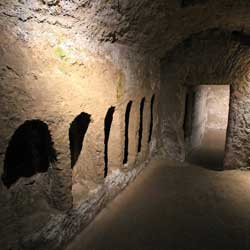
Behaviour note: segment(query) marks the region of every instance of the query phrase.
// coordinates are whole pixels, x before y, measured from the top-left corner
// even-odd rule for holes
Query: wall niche
[[[4,172],[2,176],[2,180],[5,186],[8,188],[13,184],[21,177],[30,177],[38,173],[43,173],[47,171],[50,165],[56,162],[57,156],[55,149],[53,147],[53,142],[47,124],[40,120],[27,120],[21,125],[17,128],[12,137],[7,148],[4,163]]]
[[[150,107],[150,121],[149,130],[148,143],[152,142],[151,141],[153,129],[154,121],[154,108],[155,94],[153,94],[151,98]]]
[[[74,119],[70,126],[69,131],[70,150],[71,154],[71,168],[73,168],[77,161],[82,149],[83,145],[84,138],[90,123],[91,119],[91,115],[87,113],[83,112],[82,112]]]
[[[129,102],[127,105],[125,115],[125,138],[124,149],[124,153],[123,164],[126,164],[128,161],[128,154],[129,138],[129,123],[130,115],[132,104],[134,102],[130,101]]]
[[[137,151],[138,153],[141,152],[142,144],[143,127],[143,117],[144,107],[145,101],[145,97],[143,97],[140,104],[140,119],[139,124],[138,139],[138,146]]]
[[[104,144],[105,147],[104,152],[104,160],[105,164],[104,171],[104,177],[106,177],[108,173],[108,140],[109,142],[110,131],[113,119],[113,115],[115,111],[115,107],[111,106],[108,110],[105,117],[104,124],[104,135],[105,133]]]

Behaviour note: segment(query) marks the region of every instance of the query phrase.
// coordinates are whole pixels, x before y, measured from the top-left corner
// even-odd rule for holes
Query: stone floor
[[[223,157],[224,137],[211,133],[206,139],[205,143],[201,149],[197,149],[190,157],[190,163],[179,163],[171,161],[152,161],[144,172],[100,213],[92,223],[83,231],[67,246],[66,250],[177,250],[250,250],[250,172],[242,171],[217,171],[211,169],[218,169]],[[220,149],[221,154],[214,149]]]

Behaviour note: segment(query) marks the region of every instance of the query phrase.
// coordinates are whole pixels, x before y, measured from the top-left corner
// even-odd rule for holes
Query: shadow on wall
[[[57,160],[57,155],[56,151],[53,147],[53,142],[47,124],[42,121],[37,119],[38,120],[27,120],[15,131],[11,139],[7,148],[4,163],[4,171],[2,176],[2,180],[5,186],[9,188],[21,177],[30,177],[38,173],[42,173],[47,172],[48,168],[54,164]],[[77,161],[83,147],[83,141],[91,120],[91,115],[82,111],[72,122],[69,129],[69,135],[71,158],[71,168],[73,168]],[[108,144],[111,127],[113,119],[113,115],[115,111],[115,107],[111,106],[107,111],[104,122],[104,135],[105,133],[104,142],[104,177],[106,177],[108,173]],[[129,129],[129,121],[132,104],[133,102],[129,101],[126,108],[125,117],[124,152],[124,157],[123,164],[128,163]],[[138,153],[141,149],[141,143],[143,127],[143,113],[145,100],[145,96],[141,101],[140,108],[140,125],[138,139]],[[153,108],[155,96],[154,94],[151,99],[151,105],[150,110],[151,114],[150,119],[150,123],[148,143],[151,141],[153,126]]]
[[[13,184],[21,177],[30,177],[38,173],[42,173],[47,171],[50,165],[56,162],[57,158],[55,149],[53,148],[53,144],[49,130],[47,124],[39,120],[28,120],[21,125],[15,132],[11,139],[7,149],[4,164],[4,172],[2,176],[2,180],[5,186],[8,188]]]

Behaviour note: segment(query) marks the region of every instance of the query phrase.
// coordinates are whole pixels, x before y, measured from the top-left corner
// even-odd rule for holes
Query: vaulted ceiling
[[[83,36],[101,42],[119,43],[134,47],[140,51],[153,53],[161,57],[169,50],[192,34],[207,30],[213,28],[219,28],[232,31],[236,30],[246,33],[250,33],[250,0],[153,0],[79,0],[2,0],[0,4],[0,19],[7,15],[13,17],[13,22],[31,22],[46,23],[52,25],[56,25],[66,29],[70,33]]]

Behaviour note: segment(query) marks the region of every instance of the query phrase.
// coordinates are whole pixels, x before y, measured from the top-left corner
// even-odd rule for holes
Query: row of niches
[[[5,186],[9,189],[21,177],[31,177],[38,173],[43,173],[47,172],[49,168],[55,166],[57,161],[57,154],[48,125],[44,122],[35,118],[34,120],[28,120],[18,127],[11,138],[5,154],[4,165],[4,171],[2,175],[2,180]],[[69,139],[71,158],[71,168],[73,169],[83,148],[85,136],[91,121],[91,115],[82,111],[70,124],[69,133]],[[112,127],[113,116],[115,112],[115,107],[111,106],[107,112],[104,121],[104,177],[108,176],[108,145],[111,127]],[[129,125],[130,113],[133,102],[130,100],[126,107],[125,116],[124,153],[123,164],[127,164],[128,160],[129,132]],[[138,146],[137,150],[139,154],[142,147],[143,123],[143,117],[145,97],[140,102],[139,113]],[[150,122],[147,142],[150,143],[152,135],[153,125],[153,112],[155,95],[151,96],[150,111]]]

